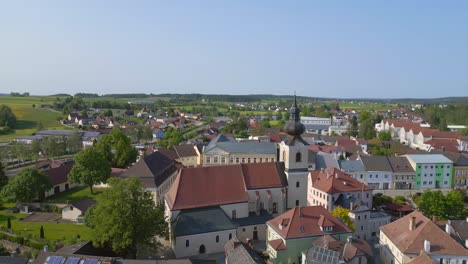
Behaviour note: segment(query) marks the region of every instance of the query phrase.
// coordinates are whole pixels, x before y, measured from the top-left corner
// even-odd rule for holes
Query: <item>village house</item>
[[[374,189],[379,189],[379,190],[392,188],[393,184],[392,174],[393,174],[392,168],[386,156],[366,156],[360,155],[359,158],[362,162],[366,172],[364,175],[364,183]]]
[[[54,187],[50,190],[45,193],[45,198],[61,192],[66,191],[71,188],[76,187],[81,185],[75,183],[69,182],[68,176],[74,164],[73,160],[65,162],[60,166],[43,171],[44,174],[48,176],[50,184]]]
[[[320,239],[325,235],[329,235],[338,240],[345,240],[352,235],[352,231],[342,222],[336,218],[322,206],[309,206],[307,207],[296,207],[267,222],[267,250],[271,263],[302,263],[302,252],[310,248],[315,240]]]
[[[453,173],[452,171],[453,179],[453,186],[458,188],[468,186],[468,155],[463,153],[444,152],[443,155],[449,159],[453,162]]]
[[[458,243],[446,232],[440,228],[433,222],[419,212],[416,211],[393,222],[381,227],[380,238],[380,254],[385,263],[403,264],[408,263],[415,263],[413,261],[421,256],[421,251],[437,263],[451,263],[460,264],[465,263],[468,259],[468,250]],[[419,263],[432,263],[430,262],[416,262]]]
[[[415,182],[416,175],[415,171],[411,165],[406,157],[387,157],[387,158],[392,169],[393,174],[393,185],[392,189],[415,189]]]
[[[158,152],[154,152],[143,157],[121,175],[121,177],[130,177],[135,176],[143,183],[144,187],[152,193],[155,203],[158,205],[164,204],[164,196],[172,185],[177,174],[178,169],[182,167],[182,165],[162,154]]]
[[[84,217],[87,210],[96,204],[96,202],[90,198],[87,197],[72,203],[68,205],[62,209],[62,219],[79,223],[83,223]]]
[[[453,162],[446,157],[440,154],[410,154],[405,156],[415,171],[416,175],[416,180],[415,189],[430,189],[451,188],[452,184]]]

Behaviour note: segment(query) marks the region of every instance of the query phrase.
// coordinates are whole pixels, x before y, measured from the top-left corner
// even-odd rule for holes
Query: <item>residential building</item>
[[[309,150],[311,150],[317,153],[320,152],[331,154],[335,157],[336,160],[346,157],[346,152],[345,148],[339,146],[323,145],[324,146],[318,145],[310,145],[309,148]]]
[[[86,211],[96,204],[96,202],[90,198],[87,197],[72,203],[68,205],[62,209],[62,219],[79,223],[83,223],[84,218]]]
[[[266,232],[266,222],[286,210],[287,182],[283,163],[269,163],[236,164],[232,165],[189,168],[182,168],[179,172],[173,185],[165,198],[165,214],[170,226],[170,236],[171,244],[178,258],[207,253],[218,253],[223,252],[225,243],[232,238],[236,237],[243,242],[247,239],[258,240],[265,240]]]
[[[304,125],[300,122],[300,110],[297,106],[296,96],[292,106],[290,109],[290,115],[288,123],[285,125],[284,130],[287,134],[287,136],[283,141],[279,143],[279,160],[285,163],[285,172],[289,185],[287,199],[287,208],[291,208],[297,206],[305,206],[307,203],[307,181],[309,169],[314,170],[315,168],[315,156],[313,152],[308,150],[309,143],[303,139],[301,135],[304,133],[305,129]]]
[[[340,169],[349,175],[358,180],[361,182],[365,182],[364,177],[366,173],[364,166],[361,160],[339,160]]]
[[[342,222],[336,218],[322,206],[309,206],[307,207],[296,207],[267,222],[267,252],[272,263],[302,263],[302,252],[310,248],[313,241],[320,239],[325,235],[329,235],[338,240],[345,240],[352,235],[352,231]]]
[[[415,181],[416,175],[415,171],[411,165],[406,157],[387,157],[393,172],[393,184],[392,189],[415,189]]]
[[[359,239],[368,239],[378,235],[380,226],[384,225],[390,222],[391,216],[379,211],[372,211],[372,188],[369,187],[338,169],[334,168],[328,168],[323,170],[311,172],[309,176],[308,191],[308,205],[313,206],[322,206],[331,212],[338,207],[349,209],[349,217],[353,220],[355,228],[354,236]]]
[[[458,188],[468,186],[468,155],[463,153],[445,152],[443,152],[444,157],[445,156],[453,162],[453,170],[452,174],[454,178],[453,181],[453,186]]]
[[[419,212],[415,211],[414,212],[393,222],[381,227],[380,238],[380,254],[385,263],[403,264],[408,263],[418,263],[413,261],[421,255],[421,251],[428,255],[431,259],[437,263],[455,263],[460,264],[465,263],[468,259],[468,250],[458,243],[448,234],[441,229],[433,222]]]
[[[153,149],[149,148],[147,152],[151,152],[158,151],[170,158],[180,163],[185,167],[193,167],[197,166],[201,164],[201,155],[197,145],[189,144],[185,144],[181,145],[177,145],[170,148],[157,148]]]
[[[374,189],[390,189],[393,185],[392,172],[393,174],[392,168],[386,156],[366,156],[360,155],[359,158],[362,162],[366,172],[364,176],[364,183]]]
[[[233,139],[222,134],[219,134],[216,138],[212,139],[208,145],[202,149],[202,165],[207,166],[226,165],[233,164],[252,163],[273,162],[277,161],[277,148],[275,142],[256,142],[252,141],[246,142],[238,142]]]
[[[451,188],[452,184],[453,162],[446,157],[440,154],[408,154],[410,155],[405,155],[412,167],[416,173],[416,180],[415,189],[428,189]]]
[[[302,253],[302,264],[331,264],[344,263],[361,264],[372,263],[373,254],[371,246],[366,240],[353,238],[352,236],[348,237],[346,241],[336,239],[331,236],[327,235],[320,239],[318,239],[313,242],[314,247]]]
[[[183,166],[159,152],[154,152],[143,157],[121,175],[121,177],[137,177],[142,183],[146,189],[152,192],[155,203],[158,205],[164,204],[164,196],[172,185],[174,181],[178,170]]]
[[[69,181],[68,176],[74,164],[74,160],[70,160],[61,164],[59,167],[53,168],[43,171],[44,174],[48,176],[50,184],[54,187],[50,190],[45,193],[45,198],[61,192],[66,191],[71,188],[79,186],[79,184],[73,183]]]
[[[240,241],[236,238],[233,238],[227,242],[224,247],[225,257],[225,264],[247,264],[245,263],[254,264],[260,264],[265,263],[263,259],[256,252],[252,250],[250,240],[248,244],[244,243]]]

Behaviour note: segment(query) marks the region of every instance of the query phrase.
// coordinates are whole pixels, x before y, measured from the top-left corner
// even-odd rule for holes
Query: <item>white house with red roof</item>
[[[308,206],[322,206],[331,212],[338,207],[342,207],[350,210],[349,215],[353,221],[355,226],[355,237],[359,239],[368,239],[378,234],[380,226],[390,223],[391,216],[382,212],[372,211],[372,188],[357,180],[340,170],[335,168],[328,168],[318,171],[314,171],[309,174],[308,191]]]
[[[315,240],[320,239],[325,235],[329,235],[338,240],[345,240],[353,233],[345,224],[335,217],[322,206],[309,206],[307,207],[296,207],[267,222],[267,250],[271,263],[302,263],[302,252],[312,247]]]

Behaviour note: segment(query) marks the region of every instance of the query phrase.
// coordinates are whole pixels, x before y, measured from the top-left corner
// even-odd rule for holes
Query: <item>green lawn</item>
[[[91,198],[95,200],[96,196],[102,192],[99,188],[93,188],[94,194],[91,194],[90,189],[87,187],[77,187],[79,188],[74,188],[64,192],[51,196],[47,198],[47,202],[54,203],[67,203],[67,202],[71,203],[82,199],[87,197]]]
[[[24,222],[20,220],[28,215],[26,214],[10,213],[6,213],[5,210],[0,210],[0,225],[6,228],[7,226],[7,220],[9,216],[13,232],[14,233],[19,236],[27,237],[29,235],[34,238],[39,236],[41,225],[44,229],[45,239],[51,241],[51,240],[70,241],[76,240],[79,234],[81,240],[90,240],[92,236],[92,232],[91,229],[83,225],[74,224],[37,222]]]
[[[0,104],[4,104],[10,107],[16,116],[17,120],[17,126],[14,133],[6,135],[0,135],[0,142],[4,142],[12,140],[18,136],[30,135],[35,132],[38,122],[42,123],[45,129],[68,129],[57,121],[57,117],[63,117],[63,113],[50,109],[44,109],[40,108],[40,104],[52,104],[55,97],[39,96],[22,97],[0,96]],[[35,103],[36,108],[31,107]]]

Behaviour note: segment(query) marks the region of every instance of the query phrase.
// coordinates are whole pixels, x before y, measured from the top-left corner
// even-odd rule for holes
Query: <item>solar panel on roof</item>
[[[65,262],[65,264],[78,264],[80,262],[80,258],[73,257],[69,257]]]
[[[83,264],[99,264],[100,262],[99,260],[95,259],[86,259]]]
[[[47,262],[47,264],[63,264],[63,263],[65,260],[65,258],[61,256],[51,256]]]

